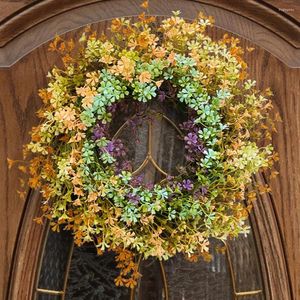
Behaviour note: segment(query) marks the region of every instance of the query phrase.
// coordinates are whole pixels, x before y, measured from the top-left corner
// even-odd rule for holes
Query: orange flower
[[[33,177],[29,178],[29,179],[28,183],[31,188],[36,188],[40,186],[41,185],[40,182],[40,178],[38,177]]]
[[[142,83],[147,83],[151,82],[151,74],[147,71],[145,71],[141,73],[139,77],[139,81]]]
[[[144,1],[140,6],[145,9],[147,9],[149,6],[149,2],[148,1]]]
[[[123,25],[122,21],[120,19],[116,18],[117,19],[113,19],[111,23],[111,31],[114,32],[119,32],[121,29]]]
[[[99,76],[98,72],[89,72],[91,73],[87,73],[86,76],[87,77],[86,82],[88,85],[95,86],[99,81]]]
[[[169,55],[167,59],[171,64],[174,64],[175,60],[175,52],[172,51]]]
[[[39,97],[42,99],[43,103],[47,104],[51,98],[52,97],[52,93],[48,91],[46,90],[48,89],[40,89],[38,93]]]
[[[155,46],[157,39],[157,37],[155,35],[151,34],[147,31],[143,31],[145,32],[141,32],[139,36],[137,38],[137,43],[140,48],[144,49],[148,47],[149,46]]]
[[[81,206],[82,205],[81,202],[79,198],[77,198],[73,203],[73,205],[77,206]]]
[[[141,13],[138,17],[141,22],[147,24],[152,23],[156,21],[156,17],[154,16],[146,16],[144,11],[143,13]]]
[[[48,50],[54,52],[54,51],[58,51],[58,43],[61,42],[62,42],[62,40],[60,36],[56,35],[54,39],[49,45],[49,46]]]
[[[8,168],[11,169],[12,167],[12,166],[17,162],[11,159],[7,158]]]
[[[74,194],[78,196],[84,196],[84,194],[83,190],[79,187],[74,187]]]
[[[130,59],[125,56],[122,56],[120,60],[118,61],[117,65],[112,67],[111,71],[114,73],[122,75],[125,79],[130,81],[132,80],[132,76],[134,72],[135,68],[135,61],[134,61]]]
[[[155,83],[158,88],[160,87],[163,82],[163,80],[158,80],[160,81],[156,81]]]
[[[97,93],[96,89],[93,86],[92,90],[90,87],[80,87],[76,89],[77,96],[78,95],[83,97],[82,102],[82,106],[85,108],[89,108],[92,106],[94,97]],[[90,78],[86,80],[91,82],[95,82],[96,79]]]
[[[107,64],[110,64],[114,62],[115,61],[115,57],[113,57],[113,56],[109,54],[106,54],[102,56],[100,60],[100,62]]]
[[[152,52],[154,56],[158,58],[162,58],[164,57],[166,53],[166,49],[165,49],[162,47],[157,47],[159,48],[154,48]]]
[[[27,170],[26,166],[19,166],[18,168],[21,172],[26,173],[27,171]]]

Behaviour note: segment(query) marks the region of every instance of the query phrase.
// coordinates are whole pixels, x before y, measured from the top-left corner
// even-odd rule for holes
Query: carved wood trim
[[[299,30],[299,22],[291,17],[283,11],[265,2],[261,2],[254,0],[246,0],[242,1],[230,0],[193,0],[202,3],[207,4],[233,12],[249,19],[256,23],[260,24],[284,39],[294,47],[300,49]],[[62,0],[58,1],[54,0],[45,0],[31,3],[14,12],[14,13],[8,16],[0,22],[0,47],[4,46],[9,42],[30,28],[54,16],[78,7],[84,6],[105,0],[83,0],[79,1],[69,0]]]
[[[39,214],[40,208],[40,195],[39,191],[31,191],[28,196],[27,203],[24,209],[24,214],[20,224],[17,241],[13,257],[13,263],[9,283],[7,299],[32,299],[37,270],[39,261],[40,251],[42,245],[45,226],[38,225],[32,220]]]
[[[264,194],[259,196],[257,200],[253,204],[254,209],[250,217],[252,221],[255,236],[259,251],[258,252],[262,266],[262,271],[264,279],[264,282],[268,284],[267,293],[267,299],[274,300],[294,300],[293,293],[291,286],[291,282],[288,269],[287,259],[283,242],[282,234],[279,227],[279,221],[277,217],[273,201],[271,194]],[[256,181],[265,184],[267,183],[262,175],[258,174],[254,176]]]
[[[45,0],[39,2],[35,2],[3,20],[0,24],[0,66],[6,67],[10,66],[35,48],[52,38],[56,33],[61,34],[89,24],[124,15],[130,16],[137,15],[140,10],[140,0],[84,0],[80,1],[68,0]],[[180,9],[184,17],[191,19],[195,17],[198,11],[202,10],[208,14],[216,16],[216,26],[241,36],[264,48],[290,67],[300,67],[300,36],[299,25],[296,21],[285,16],[283,12],[273,9],[266,5],[253,0],[236,1],[232,0],[171,0],[165,1],[151,0],[150,12],[154,15],[170,15],[173,10]],[[280,44],[280,48],[273,46]]]

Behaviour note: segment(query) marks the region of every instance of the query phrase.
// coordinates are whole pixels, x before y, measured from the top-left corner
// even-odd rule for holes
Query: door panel
[[[1,195],[0,207],[1,233],[0,262],[0,289],[3,299],[9,294],[9,299],[30,299],[34,288],[38,260],[44,228],[33,223],[31,219],[38,214],[38,197],[36,193],[25,195],[20,199],[17,192],[19,185],[18,177],[23,175],[17,170],[9,171],[5,162],[6,157],[17,159],[22,158],[22,145],[28,141],[28,132],[37,121],[34,112],[41,106],[37,94],[38,89],[46,85],[46,74],[54,63],[60,63],[55,54],[47,52],[47,39],[52,38],[55,32],[67,32],[66,37],[76,37],[79,33],[78,27],[90,22],[95,22],[93,27],[98,30],[104,30],[109,21],[100,21],[113,13],[115,16],[136,15],[139,9],[139,1],[115,1],[96,1],[92,4],[83,0],[80,8],[65,7],[62,15],[58,5],[56,10],[51,10],[51,18],[43,18],[50,10],[31,10],[32,16],[39,12],[41,20],[17,36],[11,33],[10,43],[1,43],[0,54],[0,105],[1,123],[0,132],[2,144],[0,150],[2,180],[0,184]],[[245,54],[249,67],[250,77],[255,78],[260,88],[270,87],[274,92],[274,105],[283,120],[278,129],[278,134],[274,135],[273,142],[281,158],[277,167],[281,174],[271,184],[273,192],[271,196],[264,196],[256,202],[252,219],[254,223],[255,236],[260,246],[258,251],[262,266],[263,279],[271,289],[266,299],[292,299],[291,292],[300,297],[300,261],[295,259],[299,257],[300,241],[300,231],[298,223],[300,216],[300,204],[299,199],[300,187],[297,175],[300,165],[300,125],[299,82],[300,70],[292,67],[299,66],[299,49],[288,42],[288,35],[283,38],[273,30],[267,29],[252,19],[250,11],[234,13],[235,7],[231,3],[231,10],[222,8],[220,1],[212,1],[211,5],[193,1],[177,0],[164,4],[160,1],[153,1],[153,13],[168,16],[173,8],[181,8],[184,17],[191,18],[199,9],[216,17],[218,26],[246,37],[241,39],[242,46],[256,47],[255,53]],[[219,28],[214,28],[211,33],[215,37],[221,36],[225,31]],[[50,5],[52,1],[44,1]],[[5,31],[8,37],[10,31]]]
[[[95,246],[91,243],[80,247],[73,247],[70,233],[63,231],[57,234],[48,229],[44,242],[44,248],[40,264],[41,268],[36,283],[36,299],[38,300],[46,294],[57,294],[61,296],[60,300],[103,300],[107,299],[124,300],[176,300],[180,299],[191,300],[236,300],[241,297],[250,296],[263,300],[268,293],[268,286],[263,284],[261,273],[261,262],[257,254],[257,245],[252,231],[246,236],[242,235],[225,243],[212,239],[210,240],[211,254],[194,262],[188,261],[187,257],[179,254],[167,261],[160,261],[152,257],[142,261],[137,257],[141,277],[136,288],[132,290],[116,287],[114,281],[118,274],[113,252],[107,252],[97,257]],[[116,116],[113,114],[112,124],[109,128],[110,136],[120,139],[127,149],[127,154],[124,160],[132,164],[136,180],[142,182],[147,185],[160,182],[168,175],[176,175],[185,164],[184,146],[180,129],[180,124],[186,120],[187,116],[176,108],[172,101],[162,103],[158,101],[148,104],[143,104],[129,100],[123,100]],[[122,159],[117,161],[122,166]],[[147,160],[150,156],[152,160]]]

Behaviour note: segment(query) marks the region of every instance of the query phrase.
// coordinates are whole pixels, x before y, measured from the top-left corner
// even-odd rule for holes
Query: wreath
[[[87,27],[77,43],[57,37],[50,45],[50,50],[62,53],[63,68],[54,67],[50,73],[48,87],[39,93],[45,105],[37,112],[42,122],[32,129],[31,141],[26,147],[26,152],[34,153],[28,166],[30,187],[41,191],[43,215],[37,221],[41,223],[44,217],[48,219],[53,230],[58,231],[62,228],[73,231],[75,243],[79,246],[87,242],[93,242],[99,254],[107,250],[115,250],[120,274],[115,284],[133,287],[140,276],[136,262],[136,255],[146,258],[150,256],[165,260],[181,252],[190,260],[209,256],[209,238],[226,239],[248,231],[247,219],[257,188],[251,178],[256,172],[270,168],[276,158],[271,145],[267,143],[274,125],[269,115],[272,104],[268,98],[272,93],[268,90],[262,92],[257,90],[255,81],[247,79],[246,64],[242,59],[243,51],[237,39],[226,35],[218,41],[213,41],[205,32],[214,20],[200,14],[193,22],[186,22],[177,11],[172,16],[161,21],[160,25],[155,26],[155,17],[141,14],[136,22],[126,18],[111,20],[110,37],[103,34],[99,36]],[[127,152],[122,140],[114,137],[110,129],[114,119],[125,107],[121,105],[147,107],[157,101],[163,105],[169,101],[186,114],[187,120],[180,125],[185,145],[186,165],[181,172],[151,185],[143,182],[124,158]],[[260,192],[269,190],[267,186],[259,186]]]

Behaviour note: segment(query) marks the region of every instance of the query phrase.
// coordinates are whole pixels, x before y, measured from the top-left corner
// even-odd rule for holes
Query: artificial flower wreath
[[[244,204],[244,199],[253,200],[256,191],[249,189],[253,173],[272,166],[275,156],[271,145],[263,144],[270,136],[270,127],[274,126],[269,117],[271,102],[267,98],[271,92],[259,92],[255,87],[255,81],[246,79],[246,64],[242,58],[243,51],[238,45],[238,39],[226,37],[214,42],[205,32],[212,20],[201,15],[192,22],[187,22],[176,13],[155,26],[155,17],[141,14],[136,22],[126,18],[114,19],[111,23],[109,38],[103,34],[99,37],[89,29],[85,30],[78,43],[63,40],[58,36],[51,44],[49,49],[63,53],[64,68],[54,67],[49,74],[50,81],[47,88],[39,92],[44,104],[38,113],[42,123],[32,129],[31,141],[25,149],[33,154],[29,168],[30,177],[29,183],[32,188],[39,188],[43,197],[42,203],[43,217],[49,218],[52,229],[58,231],[62,227],[72,231],[77,245],[92,241],[100,253],[110,249],[117,253],[118,266],[122,271],[115,284],[133,287],[139,277],[138,268],[134,262],[136,255],[146,258],[152,256],[165,260],[181,252],[191,259],[209,254],[209,237],[223,240],[248,231],[246,221],[250,207]],[[121,140],[114,138],[109,128],[116,114],[122,113],[122,103],[148,105],[156,101],[172,101],[177,108],[186,112],[187,120],[180,126],[184,136],[186,155],[186,165],[183,172],[151,185],[143,184],[133,172],[130,162],[120,160],[127,152]]]

